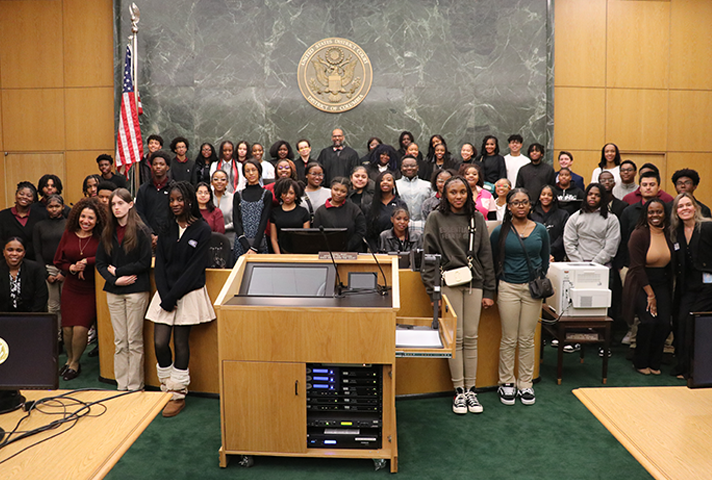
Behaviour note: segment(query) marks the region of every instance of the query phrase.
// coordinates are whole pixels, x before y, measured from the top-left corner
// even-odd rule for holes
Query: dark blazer
[[[5,312],[47,312],[48,291],[47,286],[45,281],[47,276],[45,266],[31,260],[24,259],[20,269],[21,293],[17,309],[12,308],[9,293],[9,269],[4,259],[0,263],[0,311]]]
[[[210,227],[201,217],[188,227],[179,240],[178,235],[178,225],[175,221],[170,222],[163,234],[159,236],[156,249],[155,278],[156,285],[161,301],[161,308],[170,312],[175,308],[177,301],[189,292],[202,288],[205,284],[205,270],[210,263],[209,254],[210,237],[212,233]]]
[[[135,249],[127,253],[119,242],[115,232],[113,237],[111,254],[107,254],[104,243],[99,244],[96,254],[96,267],[101,276],[106,280],[104,291],[119,295],[150,291],[150,280],[149,275],[152,258],[152,242],[148,228],[144,227],[137,230],[138,244]],[[133,284],[124,286],[117,286],[116,281],[120,276],[137,275],[137,280]],[[108,270],[109,265],[116,267],[116,276],[112,275]]]

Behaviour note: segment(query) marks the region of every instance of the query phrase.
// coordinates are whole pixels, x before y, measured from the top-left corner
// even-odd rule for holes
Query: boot
[[[181,370],[174,367],[173,366],[170,378],[166,382],[166,391],[172,393],[172,398],[164,408],[162,414],[165,417],[171,417],[175,416],[185,408],[185,395],[189,392],[187,388],[190,382],[189,369]]]

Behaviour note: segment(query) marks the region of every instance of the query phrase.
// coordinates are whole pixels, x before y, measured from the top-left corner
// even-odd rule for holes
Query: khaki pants
[[[540,321],[542,300],[537,300],[532,298],[528,288],[528,284],[513,284],[500,280],[497,301],[501,322],[502,333],[501,337],[499,363],[499,384],[513,383],[520,389],[531,388],[535,361],[535,349],[534,340],[537,323]],[[519,347],[518,364],[518,374],[516,379],[514,374],[515,356],[517,346]]]
[[[57,314],[59,328],[61,333],[62,322],[61,324],[61,294],[64,282],[56,282],[52,283],[46,282],[48,290],[48,313],[53,313]],[[49,275],[54,276],[60,273],[59,269],[53,265],[46,265],[46,269]]]
[[[114,333],[115,352],[114,357],[114,371],[119,390],[138,390],[144,387],[144,352],[143,329],[144,317],[149,299],[149,292],[143,292],[117,295],[107,292],[107,301]]]
[[[472,289],[467,286],[449,287],[443,286],[442,293],[447,296],[454,309],[457,316],[456,357],[449,359],[449,367],[454,388],[462,387],[466,390],[476,385],[478,328],[482,306],[483,291],[479,289]]]

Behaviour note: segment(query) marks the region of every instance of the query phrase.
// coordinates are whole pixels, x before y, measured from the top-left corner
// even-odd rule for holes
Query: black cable
[[[98,400],[90,402],[86,402],[70,396],[75,393],[83,391],[94,391],[107,392],[107,390],[87,388],[75,390],[58,395],[34,401],[23,417],[19,419],[15,427],[11,432],[7,432],[5,437],[0,444],[1,449],[19,440],[47,431],[69,425],[66,429],[29,445],[7,458],[0,460],[0,465],[27,450],[72,429],[82,417],[98,417],[104,414],[108,409],[103,402],[142,391],[127,391]],[[18,431],[19,427],[30,415],[33,410],[46,415],[62,415],[62,417],[47,424],[28,431]],[[91,409],[95,406],[103,407],[103,411],[97,414],[91,414]],[[45,410],[41,407],[62,409],[57,413]],[[81,406],[78,410],[68,412],[72,406]],[[11,439],[13,435],[17,436]]]

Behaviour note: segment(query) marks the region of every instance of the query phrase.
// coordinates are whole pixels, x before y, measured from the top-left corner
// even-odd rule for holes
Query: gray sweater
[[[441,267],[445,271],[467,266],[467,259],[469,232],[469,217],[464,214],[456,214],[452,213],[445,215],[438,210],[434,210],[428,217],[423,234],[423,246],[425,253],[430,254],[440,253],[442,257]],[[475,216],[474,255],[471,269],[473,278],[470,287],[482,289],[484,298],[493,299],[496,286],[492,252],[485,220],[481,213],[476,211]],[[440,274],[432,265],[424,265],[421,271],[421,276],[428,294],[432,296],[433,288]]]
[[[587,214],[580,210],[569,217],[564,230],[564,246],[569,262],[579,262],[590,261],[604,265],[608,264],[616,254],[621,237],[619,221],[616,216],[609,212],[607,218],[603,218],[599,211]]]

